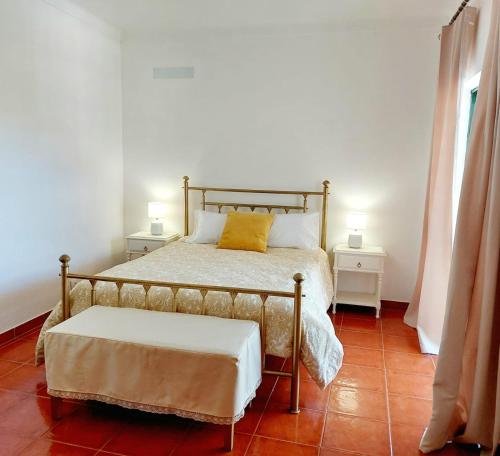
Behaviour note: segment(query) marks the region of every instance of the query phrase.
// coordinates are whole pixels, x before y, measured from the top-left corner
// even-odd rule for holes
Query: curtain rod
[[[462,2],[457,10],[451,19],[449,23],[449,25],[452,25],[458,17],[465,7],[466,7],[470,0],[464,0]]]

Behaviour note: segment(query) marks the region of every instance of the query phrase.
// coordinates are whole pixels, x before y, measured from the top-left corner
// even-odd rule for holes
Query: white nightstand
[[[384,269],[384,258],[386,254],[382,247],[378,246],[367,246],[357,249],[349,248],[347,244],[340,244],[334,247],[334,264],[333,268],[334,284],[334,290],[333,311],[335,314],[337,303],[374,307],[376,308],[376,317],[379,318],[381,302],[380,301],[381,288]],[[339,271],[346,271],[356,273],[368,273],[376,275],[376,284],[374,293],[370,293],[343,291],[338,291]]]
[[[162,247],[171,242],[180,238],[179,234],[175,233],[168,233],[161,235],[153,235],[149,232],[137,232],[126,237],[127,245],[127,261],[131,261],[133,254],[144,256],[152,251]]]

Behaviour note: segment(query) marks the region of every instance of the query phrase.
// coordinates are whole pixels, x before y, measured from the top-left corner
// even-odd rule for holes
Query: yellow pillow
[[[267,242],[270,229],[274,219],[274,214],[241,213],[236,211],[228,213],[224,229],[217,247],[223,249],[245,250],[249,251],[266,252],[267,248]]]

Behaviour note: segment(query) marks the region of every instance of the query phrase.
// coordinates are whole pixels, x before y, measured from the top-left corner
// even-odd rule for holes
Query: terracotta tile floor
[[[432,385],[435,363],[433,357],[419,354],[416,332],[402,323],[402,310],[384,309],[378,322],[371,312],[339,305],[338,315],[330,317],[345,350],[344,365],[333,383],[325,390],[320,390],[303,368],[301,384],[301,414],[292,416],[286,412],[290,388],[289,380],[266,377],[251,408],[237,425],[234,455],[311,455],[319,456],[378,455],[406,456],[419,454],[418,443],[431,412]],[[222,433],[218,427],[169,416],[159,416],[99,404],[65,401],[62,421],[54,422],[50,416],[50,403],[46,393],[44,367],[34,367],[33,360],[36,331],[0,347],[0,456],[29,455],[127,455],[134,456],[222,454]],[[476,454],[469,448],[450,446],[446,450],[432,454],[453,455]],[[267,363],[276,368],[283,367],[283,361],[273,358]]]

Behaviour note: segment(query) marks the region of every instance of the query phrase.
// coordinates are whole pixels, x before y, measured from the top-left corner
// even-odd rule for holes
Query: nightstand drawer
[[[338,257],[338,269],[347,269],[365,271],[382,271],[383,258],[378,257],[374,256],[360,255],[340,254],[337,253]]]
[[[147,253],[162,247],[166,244],[164,240],[152,240],[132,239],[128,239],[128,250],[130,251]]]

